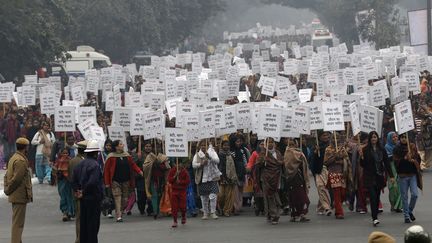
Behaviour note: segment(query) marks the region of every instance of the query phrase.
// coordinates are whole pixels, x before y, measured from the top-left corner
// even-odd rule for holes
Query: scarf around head
[[[396,145],[396,144],[393,143],[392,138],[393,135],[396,134],[396,133],[392,131],[387,134],[387,139],[385,147],[388,157],[392,157],[393,155],[393,151]]]

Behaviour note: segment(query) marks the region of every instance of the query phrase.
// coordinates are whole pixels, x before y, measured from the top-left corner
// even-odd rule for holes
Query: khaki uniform
[[[80,241],[80,216],[80,200],[74,197],[75,210],[76,210],[75,214],[76,216],[75,220],[76,228],[76,238],[75,243],[79,243]],[[85,158],[82,155],[78,154],[78,155],[69,161],[68,172],[69,177],[69,181],[72,181],[73,176],[73,172],[74,168]]]
[[[12,212],[13,210],[12,219],[11,243],[19,243],[21,242],[25,219],[26,208],[26,204],[33,201],[32,187],[31,178],[31,173],[28,168],[28,161],[25,155],[20,152],[16,152],[11,158],[8,163],[8,165],[5,183],[5,194],[9,196],[8,200],[12,205]]]

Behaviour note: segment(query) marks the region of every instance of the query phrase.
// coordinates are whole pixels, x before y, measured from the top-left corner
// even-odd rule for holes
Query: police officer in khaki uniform
[[[77,143],[78,148],[78,152],[76,156],[74,158],[69,161],[68,174],[68,179],[71,183],[73,179],[73,172],[75,168],[79,163],[85,159],[85,154],[84,152],[87,146],[87,141],[85,140]],[[74,196],[74,200],[76,212],[75,213],[76,216],[75,220],[76,228],[76,238],[75,243],[80,243],[80,202],[78,198]]]
[[[8,197],[10,203],[12,203],[12,220],[11,239],[11,243],[21,243],[25,220],[26,208],[26,204],[33,201],[31,177],[30,171],[28,168],[28,161],[26,155],[30,142],[25,138],[18,138],[16,141],[17,152],[9,159],[6,175],[5,174],[4,192]]]

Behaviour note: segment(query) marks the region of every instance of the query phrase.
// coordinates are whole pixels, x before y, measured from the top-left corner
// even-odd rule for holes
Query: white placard
[[[322,105],[323,114],[324,126],[324,131],[341,131],[345,130],[343,112],[342,103],[340,102],[323,102]]]
[[[32,106],[36,104],[36,91],[35,87],[31,86],[23,86],[21,91],[22,93],[21,105],[26,106]]]
[[[176,116],[176,108],[177,102],[182,102],[182,97],[178,97],[178,98],[167,100],[165,102],[165,107],[166,107],[169,118],[170,119],[175,118]]]
[[[351,125],[352,132],[354,136],[361,132],[361,127],[357,103],[351,103],[349,106],[349,111],[350,115]]]
[[[155,111],[153,112],[147,112],[143,114],[142,113],[142,118],[144,133],[144,138],[147,139],[160,138],[162,137],[164,128],[163,115],[160,111]]]
[[[221,136],[227,134],[235,133],[237,130],[237,124],[236,117],[237,113],[236,108],[235,106],[225,106],[224,109],[225,122],[225,126],[218,129],[217,130],[217,136]]]
[[[281,140],[280,139],[281,131],[282,111],[281,109],[269,108],[265,107],[260,109],[259,118],[258,137],[262,138],[266,138],[270,137],[275,139],[277,141]]]
[[[378,85],[374,86],[370,86],[369,89],[369,104],[376,107],[385,105],[385,90],[384,92],[385,87],[382,85]]]
[[[103,128],[98,126],[91,126],[89,130],[90,130],[90,134],[91,140],[95,140],[98,141],[99,147],[99,148],[103,148],[104,144],[106,140],[106,137]]]
[[[81,134],[83,135],[84,139],[89,140],[91,139],[90,128],[93,126],[97,126],[97,122],[96,124],[95,121],[91,120],[85,120],[85,121],[77,125],[78,128]]]
[[[55,94],[51,93],[41,93],[40,95],[40,99],[41,113],[49,116],[55,113],[55,107],[58,106],[58,100],[56,103],[56,99]]]
[[[361,131],[364,132],[368,133],[372,131],[376,131],[380,135],[382,130],[383,112],[377,108],[370,106],[360,106],[360,117]]]
[[[251,104],[249,103],[241,103],[236,105],[237,115],[236,119],[237,121],[237,129],[250,129],[251,127]]]
[[[293,109],[284,109],[282,112],[282,118],[281,137],[296,138],[300,137],[300,134],[294,126],[294,113]]]
[[[55,132],[73,132],[76,130],[75,123],[76,118],[75,115],[75,107],[65,106],[60,106],[62,107],[57,107],[56,106],[54,115],[55,127]]]
[[[312,91],[314,90],[310,89],[300,89],[299,92],[299,97],[300,103],[304,103],[310,101],[312,96]]]
[[[342,104],[344,112],[344,121],[347,122],[351,121],[350,109],[350,105],[353,103],[360,104],[360,96],[358,95],[342,95],[339,97],[339,101],[343,103]]]
[[[114,121],[115,121],[114,123],[116,126],[120,126],[124,128],[125,131],[129,131],[130,130],[131,116],[131,109],[123,108],[115,108],[113,113]]]
[[[84,91],[82,86],[74,86],[76,87],[71,87],[71,91],[72,97],[73,100],[79,102],[80,105],[84,104],[84,100],[85,100],[83,96]]]
[[[199,127],[200,131],[199,136],[200,139],[212,138],[216,136],[215,129],[215,111],[213,110],[207,110],[205,111],[199,111]]]
[[[262,85],[261,92],[261,94],[268,96],[273,97],[276,85],[277,80],[274,78],[267,77],[263,76],[262,75],[259,81],[260,85]]]
[[[7,103],[11,102],[12,98],[12,92],[13,92],[15,88],[15,84],[14,84],[11,82],[7,83],[0,83],[0,102],[3,103]]]
[[[310,108],[307,106],[297,106],[293,108],[294,114],[293,119],[294,117],[294,126],[299,133],[302,134],[309,135],[310,133]]]
[[[145,135],[143,122],[142,118],[143,114],[147,112],[148,111],[144,108],[138,109],[139,108],[135,108],[130,110],[130,135],[132,136]]]
[[[165,131],[165,151],[167,156],[170,157],[188,157],[188,146],[187,133],[186,129],[176,128],[166,128]]]
[[[78,110],[78,123],[81,123],[85,121],[86,120],[91,119],[96,123],[97,118],[96,115],[96,107],[92,106],[93,107],[79,107]]]
[[[108,131],[110,140],[114,141],[117,140],[123,141],[125,144],[126,140],[126,137],[125,132],[123,127],[117,126],[108,126]]]
[[[411,102],[412,101],[408,100],[395,105],[394,109],[395,109],[394,115],[395,119],[396,130],[398,134],[402,134],[412,130],[416,128],[415,127],[413,115],[412,111]]]
[[[324,127],[322,109],[322,102],[314,101],[316,102],[308,102],[303,104],[304,106],[308,106],[310,109],[310,129],[312,130],[323,129]]]

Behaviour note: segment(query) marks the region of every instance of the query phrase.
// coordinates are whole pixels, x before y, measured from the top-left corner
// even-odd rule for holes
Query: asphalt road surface
[[[250,243],[257,242],[297,242],[308,243],[367,242],[368,235],[375,230],[383,231],[397,238],[398,242],[403,242],[403,233],[411,224],[404,224],[402,214],[391,213],[387,191],[381,198],[384,205],[384,212],[379,216],[381,223],[376,229],[372,226],[370,214],[361,215],[357,213],[348,211],[347,207],[344,207],[346,214],[344,220],[336,220],[334,216],[330,217],[316,214],[317,195],[313,183],[310,193],[311,204],[309,216],[312,222],[304,223],[289,223],[289,216],[282,216],[279,225],[273,226],[268,224],[262,216],[256,217],[251,208],[245,208],[240,216],[221,217],[217,220],[210,220],[204,221],[199,218],[190,218],[185,226],[180,226],[176,229],[171,228],[171,218],[163,218],[155,220],[151,217],[139,215],[136,205],[131,216],[124,216],[124,223],[119,223],[102,216],[98,242],[106,243],[165,242],[231,242],[235,243],[246,242]],[[62,222],[59,207],[59,198],[56,187],[44,184],[33,186],[35,201],[27,206],[27,214],[23,237],[23,242],[38,243],[61,243],[74,242],[75,228],[75,222]],[[432,207],[431,190],[432,173],[428,172],[424,174],[425,189],[420,195],[415,212],[417,219],[415,223],[423,226],[432,233]],[[0,243],[10,242],[11,206],[0,189]]]

